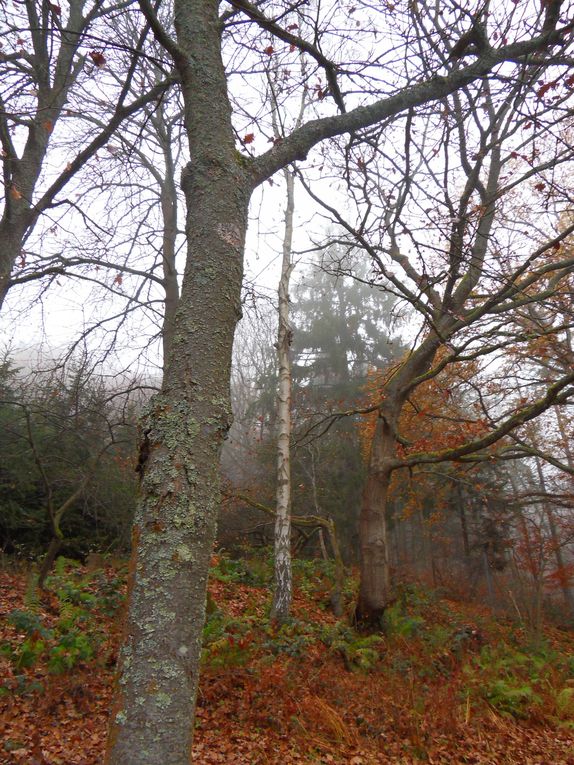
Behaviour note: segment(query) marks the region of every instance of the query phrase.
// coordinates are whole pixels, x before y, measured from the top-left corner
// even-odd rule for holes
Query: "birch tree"
[[[294,266],[292,255],[295,203],[295,168],[284,167],[283,172],[286,189],[286,198],[282,252],[281,274],[278,289],[278,331],[277,344],[278,370],[277,419],[277,473],[274,548],[275,589],[271,615],[281,623],[289,617],[292,597],[291,532],[291,436],[292,432],[291,399],[292,382],[291,351],[293,332],[290,320],[290,300],[289,293],[290,281]],[[283,139],[278,117],[278,91],[275,72],[275,80],[269,77],[274,139],[277,144]],[[295,131],[301,126],[307,98],[307,89],[302,90],[299,113],[294,126]],[[301,78],[306,79],[304,59],[301,66]]]
[[[291,543],[291,467],[290,463],[291,419],[291,396],[292,378],[290,353],[292,338],[292,330],[289,317],[289,286],[293,265],[291,259],[294,207],[294,174],[285,168],[286,193],[285,224],[282,259],[281,276],[278,291],[278,331],[277,348],[279,377],[277,403],[277,476],[274,548],[275,587],[272,614],[280,622],[285,621],[289,615],[292,596]]]

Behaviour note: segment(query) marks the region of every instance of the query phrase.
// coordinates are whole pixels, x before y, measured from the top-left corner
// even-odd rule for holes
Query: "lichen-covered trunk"
[[[386,420],[383,416],[379,416],[374,433],[369,460],[367,480],[364,491],[359,524],[360,548],[360,588],[356,614],[357,624],[367,627],[380,627],[380,621],[391,597],[387,521],[387,506],[388,494],[392,472],[390,466],[394,446],[393,437]]]
[[[176,266],[176,246],[178,229],[177,216],[177,191],[174,178],[172,158],[168,147],[164,152],[166,163],[166,171],[160,197],[163,225],[162,248],[162,276],[165,295],[164,300],[164,311],[162,333],[163,357],[165,364],[169,356],[175,325],[175,317],[179,300],[179,290]]]
[[[291,421],[291,374],[290,349],[292,332],[289,320],[289,282],[292,269],[291,256],[294,204],[294,178],[292,172],[286,171],[287,196],[281,277],[278,291],[279,307],[278,347],[279,377],[277,405],[277,470],[276,513],[274,543],[275,569],[275,587],[272,614],[278,621],[283,622],[289,617],[292,598],[291,533],[291,480],[290,457]]]
[[[220,31],[215,0],[176,3],[176,23],[180,45],[186,56],[179,64],[191,158],[182,179],[187,207],[187,261],[161,393],[152,400],[143,419],[140,455],[141,494],[135,518],[125,642],[121,653],[116,696],[112,711],[106,763],[113,765],[189,765],[191,749],[209,563],[219,500],[219,460],[222,443],[230,424],[229,383],[233,335],[240,312],[240,294],[249,187],[235,150],[224,71],[220,54]]]

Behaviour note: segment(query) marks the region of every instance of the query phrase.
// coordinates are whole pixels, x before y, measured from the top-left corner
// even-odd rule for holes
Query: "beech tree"
[[[521,101],[519,110],[511,100],[500,101],[501,91],[485,82],[475,90],[467,87],[443,100],[443,112],[435,116],[445,124],[442,136],[437,142],[438,122],[431,132],[416,134],[406,118],[405,165],[393,202],[383,206],[386,243],[374,243],[367,225],[361,232],[348,227],[373,257],[375,272],[389,281],[418,312],[421,332],[404,361],[386,377],[379,390],[378,420],[371,447],[369,475],[364,494],[361,522],[361,587],[357,613],[358,621],[376,625],[392,595],[387,534],[389,489],[395,469],[451,460],[474,461],[494,459],[492,447],[498,443],[505,459],[517,458],[526,452],[502,440],[553,405],[563,403],[573,394],[571,368],[551,378],[537,374],[534,365],[523,365],[518,386],[513,391],[506,357],[512,347],[529,345],[541,335],[562,337],[566,327],[562,321],[549,322],[525,335],[522,317],[530,306],[552,300],[564,290],[573,267],[571,253],[561,248],[570,231],[561,229],[557,216],[548,215],[546,169],[553,168],[552,195],[557,208],[568,204],[568,196],[560,182],[560,164],[572,161],[571,147],[558,140],[544,146],[536,127],[531,135],[523,132],[539,119],[542,124],[548,117],[548,106],[541,102],[546,91],[534,88],[526,72],[504,93]],[[418,387],[450,367],[478,361],[476,375],[466,381],[468,417],[464,437],[436,449],[421,440],[404,438],[400,415]],[[432,237],[426,237],[412,222],[412,204],[424,208],[424,216],[434,225]],[[428,136],[442,158],[436,167],[427,143]],[[517,230],[535,215],[539,215],[530,230]],[[420,161],[424,184],[417,180],[416,163]],[[526,186],[535,193],[527,199],[522,189]],[[569,92],[557,97],[568,100]]]
[[[490,74],[513,82],[531,67],[567,64],[569,24],[560,18],[564,3],[553,1],[528,13],[527,33],[514,3],[502,4],[488,17],[483,3],[468,10],[457,5],[424,7],[424,3],[382,6],[379,15],[367,5],[354,11],[338,6],[308,8],[313,35],[298,35],[296,6],[280,3],[254,5],[246,0],[233,0],[220,14],[217,0],[174,0],[175,35],[160,23],[149,0],[140,0],[140,7],[157,38],[174,59],[185,107],[185,125],[191,158],[181,177],[187,208],[187,260],[162,387],[142,418],[140,450],[141,493],[135,523],[127,621],[106,760],[114,765],[185,764],[189,762],[208,569],[219,497],[218,463],[221,446],[230,424],[229,385],[233,335],[240,313],[243,253],[249,200],[254,189],[294,161],[303,162],[315,146],[337,136],[349,135],[354,139],[377,124],[381,129],[398,115],[438,101],[475,82],[486,82]],[[277,53],[288,60],[291,48],[302,52],[317,69],[308,76],[317,83],[317,113],[266,150],[250,153],[262,143],[254,139],[256,114],[245,115],[258,91],[259,61]],[[286,79],[285,97],[305,84]],[[265,133],[265,115],[259,113],[258,132]],[[374,32],[393,38],[379,46]],[[247,151],[235,149],[238,135]],[[235,88],[240,77],[246,90]]]

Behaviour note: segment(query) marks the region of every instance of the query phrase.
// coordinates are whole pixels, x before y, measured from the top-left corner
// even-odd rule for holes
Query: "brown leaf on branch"
[[[106,63],[106,59],[102,52],[97,50],[91,50],[89,55],[95,65],[99,68],[104,67]]]

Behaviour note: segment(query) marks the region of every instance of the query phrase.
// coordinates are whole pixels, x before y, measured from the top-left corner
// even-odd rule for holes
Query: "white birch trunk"
[[[289,616],[292,597],[291,540],[291,481],[290,458],[291,420],[291,371],[290,350],[292,331],[289,322],[289,284],[293,266],[291,259],[294,205],[294,175],[287,169],[285,173],[287,195],[281,276],[278,292],[279,307],[278,338],[277,345],[279,373],[277,408],[277,469],[276,514],[274,543],[275,557],[275,589],[272,616],[280,621],[285,621]]]

